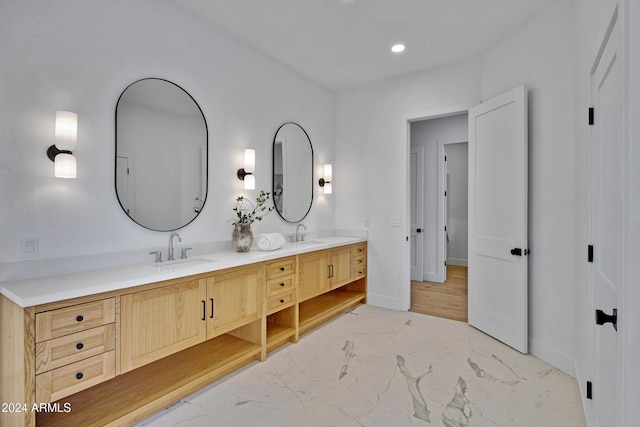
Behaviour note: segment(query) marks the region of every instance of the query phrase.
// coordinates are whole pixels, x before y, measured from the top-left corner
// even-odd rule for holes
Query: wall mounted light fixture
[[[323,178],[319,178],[319,185],[324,188],[324,194],[331,194],[332,192],[332,183],[331,185],[332,177],[332,164],[324,164]]]
[[[55,143],[47,149],[47,155],[50,160],[54,162],[54,176],[61,178],[76,178],[76,159],[72,152],[75,149],[77,141],[77,114],[66,111],[56,111],[55,134]]]
[[[244,149],[244,168],[242,168],[237,171],[237,175],[239,179],[244,181],[244,190],[251,190],[255,189],[255,177],[253,174],[255,166],[255,149]]]

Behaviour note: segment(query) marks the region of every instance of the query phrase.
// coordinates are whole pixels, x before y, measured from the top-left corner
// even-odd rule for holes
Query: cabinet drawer
[[[272,313],[293,305],[294,300],[293,299],[293,290],[286,292],[277,295],[271,296],[268,300],[268,314]]]
[[[356,257],[362,255],[366,255],[367,251],[367,247],[366,243],[362,243],[354,245],[354,250]]]
[[[115,322],[115,298],[102,300],[63,308],[46,312],[36,314],[36,342],[40,342]]]
[[[115,351],[111,351],[56,369],[37,375],[36,376],[36,402],[46,403],[58,400],[112,378],[115,376]]]
[[[356,255],[355,260],[355,267],[357,268],[361,266],[365,266],[367,258],[366,259],[366,254],[361,254],[363,255]]]
[[[354,273],[355,279],[357,279],[362,278],[366,276],[366,266],[357,266],[355,269],[355,275]]]
[[[291,257],[281,260],[267,264],[267,280],[269,280],[281,277],[295,273],[296,269],[296,257]]]
[[[39,374],[93,356],[115,349],[115,323],[68,335],[51,340],[40,342],[36,344],[36,374]]]
[[[267,285],[267,289],[268,295],[275,294],[286,290],[290,290],[294,288],[294,276],[289,276],[273,280],[268,281]]]

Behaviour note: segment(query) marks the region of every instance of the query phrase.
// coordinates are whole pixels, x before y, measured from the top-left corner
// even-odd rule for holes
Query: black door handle
[[[513,248],[515,249],[511,249],[510,253],[512,254],[510,255],[521,256],[522,256],[522,249],[520,248]]]
[[[418,233],[422,233],[422,229],[420,228],[419,228],[415,231]]]
[[[617,309],[614,308],[611,315],[608,315],[601,310],[596,310],[595,314],[596,322],[597,325],[603,325],[610,322],[616,331],[617,331]]]

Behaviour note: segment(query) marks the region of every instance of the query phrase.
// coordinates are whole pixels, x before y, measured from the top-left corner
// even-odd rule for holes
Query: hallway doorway
[[[467,290],[468,214],[468,145],[466,141],[468,134],[468,121],[466,111],[455,114],[410,122],[410,145],[413,160],[414,153],[421,154],[422,162],[410,161],[411,190],[410,194],[411,204],[411,299],[410,311],[467,322],[468,294]],[[414,230],[422,231],[419,235]]]

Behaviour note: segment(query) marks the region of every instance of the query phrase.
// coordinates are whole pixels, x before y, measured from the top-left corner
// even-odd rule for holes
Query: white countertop
[[[332,236],[330,237],[314,238],[307,242],[295,243],[287,243],[283,248],[268,252],[255,249],[245,253],[227,251],[196,255],[187,260],[179,260],[175,262],[147,263],[101,269],[48,277],[0,283],[0,293],[22,307],[27,307],[111,291],[119,290],[141,285],[198,274],[218,271],[223,269],[295,255],[303,253],[366,241],[363,237]]]

